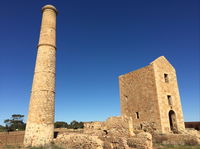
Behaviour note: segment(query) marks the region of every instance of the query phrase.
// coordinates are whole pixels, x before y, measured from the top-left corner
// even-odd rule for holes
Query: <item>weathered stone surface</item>
[[[184,145],[195,145],[200,144],[200,138],[194,135],[190,134],[166,134],[160,135],[156,134],[158,135],[153,136],[153,141],[154,143],[165,144],[170,144],[177,145],[175,144]]]
[[[124,137],[115,135],[105,135],[99,136],[88,134],[83,134],[71,133],[69,134],[65,133],[58,135],[58,136],[54,141],[55,144],[62,147],[66,148],[75,149],[120,149],[136,149],[134,148],[141,149],[152,149],[152,139],[151,134],[142,132],[144,133],[140,133],[136,136],[131,137],[125,136]]]
[[[119,77],[120,91],[121,113],[123,115],[129,116],[133,118],[134,129],[144,129],[148,130],[152,127],[153,132],[162,133],[166,133],[173,132],[177,133],[180,131],[184,131],[185,128],[184,125],[183,117],[178,88],[175,69],[173,67],[166,59],[163,55],[154,61],[149,65],[145,67],[132,72],[126,74]]]
[[[98,138],[98,136],[92,136],[85,134],[76,134],[70,133],[72,134],[68,134],[62,133],[64,134],[58,135],[59,136],[55,139],[54,143],[62,147],[73,149],[103,149],[103,141]]]
[[[200,131],[198,131],[194,129],[186,129],[186,130],[182,132],[182,134],[186,134],[195,136],[199,138],[200,140]]]
[[[123,116],[120,116],[116,117],[112,117],[108,118],[105,122],[105,127],[109,134],[110,133],[114,135],[121,136],[134,136],[133,129],[132,125],[133,127],[132,119],[131,117]]]
[[[100,130],[104,129],[105,125],[105,122],[97,121],[93,122],[84,122],[84,129],[87,130],[91,129]]]
[[[128,146],[133,148],[142,149],[152,149],[152,138],[151,134],[144,132],[139,133],[136,137],[129,138],[127,141]]]
[[[132,125],[133,127],[132,119],[131,117],[123,116],[119,116],[117,117],[111,117],[106,120],[107,121],[101,122],[88,122],[84,123],[84,133],[85,135],[94,136],[98,136],[98,137],[102,142],[103,140],[103,149],[132,149],[136,147],[136,148],[147,149],[152,149],[152,137],[150,133],[142,132],[141,132],[136,135],[134,134]],[[67,134],[70,135],[72,134]]]
[[[81,130],[76,130],[76,132],[72,132],[71,130],[63,131],[61,132],[63,133],[59,133],[57,138],[55,140],[54,138],[54,143],[59,146],[61,146],[65,148],[69,148],[71,147],[72,149],[77,147],[78,148],[83,148],[87,146],[89,146],[89,148],[96,147],[96,141],[94,140],[98,139],[102,141],[104,143],[102,144],[101,142],[101,147],[99,148],[108,149],[116,148],[120,149],[124,149],[124,146],[128,146],[126,142],[127,137],[120,137],[116,135],[114,136],[109,133],[110,134],[103,133],[103,130],[95,129],[90,130],[92,131],[86,131],[82,132]],[[89,142],[91,143],[89,145],[87,140],[85,145],[84,140],[86,138],[95,138]],[[66,143],[65,139],[63,138],[67,138],[68,141],[69,139],[69,135],[71,140],[70,142],[72,143]],[[74,139],[74,137],[77,137],[78,135],[78,139]],[[81,147],[80,145],[79,147],[81,141],[82,143]],[[95,123],[97,122],[92,122]],[[83,136],[83,140],[82,138]],[[129,149],[128,147],[127,149]],[[65,137],[66,136],[68,137]]]
[[[28,118],[26,128],[24,140],[24,146],[39,146],[48,144],[53,141],[54,125],[54,117],[55,87],[55,83],[56,61],[56,15],[57,11],[55,7],[50,5],[47,5],[42,8],[43,12],[42,20],[38,50],[36,62],[34,75],[31,94],[30,101]]]
[[[102,122],[88,122],[84,123],[84,132],[88,134],[102,135],[106,134],[107,135],[124,136],[133,136],[135,135],[133,131],[133,126],[132,119],[131,117],[123,116],[117,116],[115,117],[109,117],[106,121]]]

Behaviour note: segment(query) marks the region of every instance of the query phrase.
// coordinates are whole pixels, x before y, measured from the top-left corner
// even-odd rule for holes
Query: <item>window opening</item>
[[[172,99],[171,95],[167,95],[168,103],[170,105],[172,105]]]
[[[140,112],[136,112],[136,118],[139,119],[140,118],[139,113]]]
[[[169,81],[169,79],[168,74],[164,74],[164,78],[166,83],[170,82]]]

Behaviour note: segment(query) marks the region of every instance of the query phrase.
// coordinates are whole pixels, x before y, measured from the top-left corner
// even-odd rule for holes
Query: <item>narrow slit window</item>
[[[171,95],[167,95],[168,103],[170,105],[172,105],[172,99]]]
[[[143,129],[143,125],[141,124],[140,123],[140,128]]]
[[[128,96],[126,95],[124,96],[126,101],[128,100]]]
[[[139,119],[140,118],[139,113],[140,112],[136,112],[136,118]]]
[[[169,82],[169,78],[168,74],[164,74],[164,79],[167,84]]]

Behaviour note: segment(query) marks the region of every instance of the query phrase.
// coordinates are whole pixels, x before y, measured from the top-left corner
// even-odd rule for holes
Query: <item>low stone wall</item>
[[[58,135],[58,136],[54,141],[55,144],[62,147],[66,148],[75,149],[103,149],[103,141],[102,141],[97,137],[99,136],[92,136],[85,134],[68,134],[62,133],[64,134]]]
[[[198,131],[194,129],[187,129],[189,128],[185,129],[186,130],[182,133],[185,134],[192,135],[198,137],[200,140],[200,131]]]
[[[197,136],[186,134],[164,134],[162,135],[154,135],[153,138],[153,143],[165,144],[180,145],[195,145],[200,144],[200,140]]]
[[[68,134],[62,133],[64,134],[59,134],[57,138],[54,141],[54,143],[58,146],[65,148],[76,149],[152,149],[152,138],[150,134],[148,133],[143,132],[131,137],[123,137],[106,135],[100,136],[96,136],[89,134],[78,134],[76,133],[72,134]]]
[[[196,122],[185,122],[185,127],[188,128],[192,128],[200,131],[200,121]]]
[[[124,136],[134,136],[135,134],[133,132],[133,126],[132,119],[131,117],[121,116],[117,116],[115,117],[111,117],[106,120],[107,121],[101,122],[90,122],[84,123],[84,133],[89,134],[94,134],[99,136],[107,134],[106,135]]]
[[[10,145],[23,145],[24,135],[25,132],[23,131],[17,131],[13,132],[0,132],[0,149],[4,147],[1,146]]]
[[[132,118],[130,117],[123,116],[119,116],[117,117],[112,117],[108,118],[105,122],[105,128],[108,132],[109,133],[119,136],[134,136],[135,134],[133,132],[133,125]]]
[[[128,146],[132,148],[141,149],[152,149],[152,135],[148,133],[142,132],[143,133],[138,133],[140,134],[136,135],[136,137],[129,138],[127,141]]]
[[[84,122],[84,129],[102,129],[103,125],[104,127],[104,122],[96,121],[94,122]]]

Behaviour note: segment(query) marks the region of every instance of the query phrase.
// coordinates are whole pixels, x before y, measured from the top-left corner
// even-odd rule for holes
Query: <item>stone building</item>
[[[185,129],[182,110],[179,93],[176,75],[176,72],[174,68],[163,55],[155,60],[147,66],[132,72],[119,76],[120,94],[120,98],[121,112],[122,116],[128,116],[132,117],[135,129],[146,129],[146,127],[150,127],[155,131],[161,133],[167,133],[172,132],[176,133]]]

